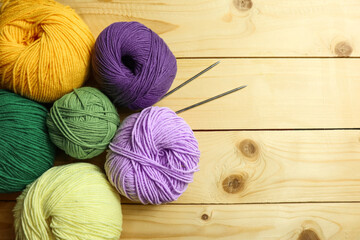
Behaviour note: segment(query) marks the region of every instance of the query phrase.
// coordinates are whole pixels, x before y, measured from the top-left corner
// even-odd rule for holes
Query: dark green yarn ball
[[[41,105],[35,102],[5,90],[0,90],[0,193],[21,191],[29,184],[35,180],[47,170],[52,167],[55,156],[55,146],[51,143],[46,126],[47,109]]]

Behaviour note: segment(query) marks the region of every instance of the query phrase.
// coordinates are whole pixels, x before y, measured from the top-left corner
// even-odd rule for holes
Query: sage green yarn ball
[[[56,146],[63,150],[69,155],[77,159],[88,159],[96,156],[102,153],[107,147],[114,136],[120,123],[119,116],[116,109],[108,97],[96,88],[88,87],[84,87],[73,90],[74,91],[65,95],[54,103],[47,118],[47,125],[49,130],[49,134],[52,141]]]
[[[34,181],[47,170],[52,167],[55,156],[55,147],[50,140],[46,125],[47,109],[41,105],[35,102],[5,90],[0,90],[0,193],[21,191],[29,184]]]

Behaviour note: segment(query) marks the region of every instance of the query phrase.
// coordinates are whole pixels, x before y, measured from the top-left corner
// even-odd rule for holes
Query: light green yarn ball
[[[76,89],[72,92],[65,95],[54,103],[47,118],[47,124],[49,131],[50,138],[55,145],[71,156],[78,159],[88,159],[96,156],[100,154],[105,150],[115,134],[120,122],[116,109],[110,100],[101,92],[98,89],[90,87],[84,87]]]
[[[119,240],[122,229],[122,215],[121,204],[119,195],[108,181],[105,175],[99,167],[89,163],[74,163],[51,168],[42,175],[34,182],[27,187],[17,199],[17,202],[13,210],[14,214],[14,225],[17,240]]]

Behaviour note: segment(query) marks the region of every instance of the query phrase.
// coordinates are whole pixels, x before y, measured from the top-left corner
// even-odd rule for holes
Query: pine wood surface
[[[122,239],[238,239],[323,240],[327,239],[352,240],[360,239],[360,93],[359,49],[360,3],[356,0],[335,1],[331,0],[316,1],[304,0],[187,0],[181,1],[159,0],[137,0],[133,1],[113,0],[62,0],[61,2],[74,8],[89,26],[95,37],[110,23],[118,21],[139,21],[154,30],[166,41],[178,60],[178,72],[173,87],[178,85],[219,59],[220,64],[187,86],[156,104],[177,110],[236,87],[246,84],[247,88],[233,94],[180,114],[194,130],[201,150],[200,171],[195,174],[194,181],[176,202],[161,206],[143,206],[122,198],[124,219]],[[18,193],[0,194],[0,240],[14,239],[12,211]],[[67,164],[76,161],[58,150],[55,165]],[[101,167],[106,159],[104,153],[89,161]],[[132,113],[124,109],[118,109],[122,119]]]
[[[358,128],[360,116],[360,96],[359,92],[360,86],[360,59],[345,58],[315,59],[270,59],[220,59],[220,64],[191,83],[161,101],[156,105],[169,107],[175,111],[242,85],[248,85],[245,89],[180,114],[190,125],[194,130],[239,129],[276,129],[343,128]],[[173,86],[177,86],[219,59],[178,59],[179,70]]]
[[[357,0],[345,0],[341,1],[327,0],[318,1],[308,0],[252,0],[183,0],[179,1],[159,0],[126,0],[62,0],[61,2],[74,8],[85,21],[96,36],[106,27],[110,24],[117,21],[139,21],[148,26],[163,37],[177,57],[224,57],[265,56],[269,57],[278,56],[292,57],[297,56],[307,57],[316,56],[324,57],[335,56],[359,56],[359,50],[357,46],[360,41],[360,37],[356,30],[360,24],[358,14],[360,7]]]
[[[153,206],[131,205],[123,204],[123,231],[121,239],[223,239],[230,240],[234,239],[309,240],[329,239],[336,240],[358,239],[360,232],[360,205],[348,203],[326,203],[310,204],[298,203],[296,204],[268,204],[222,205],[171,205]],[[0,228],[1,233],[0,240],[12,239],[14,235],[12,227],[12,216],[11,209],[15,202],[0,202],[1,223]],[[6,233],[10,237],[4,237]]]

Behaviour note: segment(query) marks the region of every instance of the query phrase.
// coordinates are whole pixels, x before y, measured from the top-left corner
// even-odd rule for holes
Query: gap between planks
[[[239,57],[233,56],[213,56],[209,57],[176,57],[177,60],[199,60],[218,59],[267,59],[342,59],[346,58],[351,59],[359,59],[360,57],[358,56],[348,56],[344,57],[336,56],[243,56]]]
[[[214,206],[218,205],[220,206],[235,205],[233,206],[240,205],[277,205],[281,204],[281,205],[302,204],[360,204],[360,201],[305,201],[299,202],[255,202],[233,203],[215,203],[217,202],[211,203],[178,203],[174,202],[163,204],[161,205],[172,206],[170,205],[177,206]],[[143,206],[151,206],[149,205],[145,205],[140,203],[130,202],[126,200],[128,202],[123,202],[125,198],[121,196],[122,200],[121,205]],[[16,203],[16,200],[0,200],[0,203]]]
[[[252,132],[261,131],[265,132],[270,131],[343,131],[360,130],[360,128],[292,128],[290,129],[195,129],[192,131],[197,132],[225,132],[240,131],[238,132],[247,131]]]

